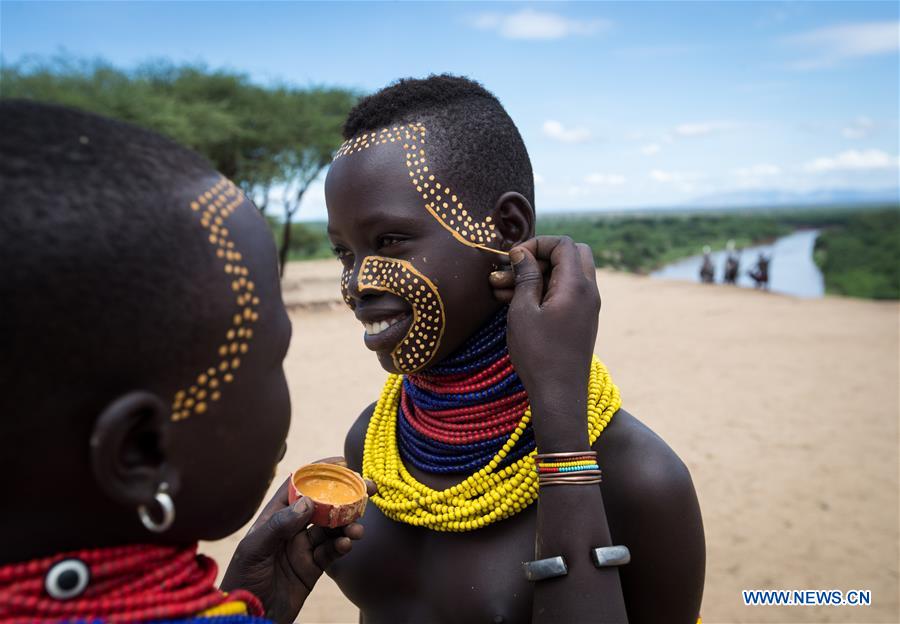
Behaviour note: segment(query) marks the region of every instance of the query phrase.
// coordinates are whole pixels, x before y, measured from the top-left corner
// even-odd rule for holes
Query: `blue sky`
[[[900,31],[897,2],[871,3],[698,3],[372,3],[112,2],[22,3],[5,0],[0,5],[0,48],[6,64],[30,55],[66,54],[103,58],[125,68],[156,57],[245,71],[259,83],[335,84],[373,91],[400,77],[450,72],[477,78],[498,96],[520,128],[534,163],[538,211],[680,205],[702,197],[770,190],[798,193],[836,189],[882,189],[898,187],[898,81],[900,77]],[[321,182],[312,189],[301,212],[309,220],[325,216]]]

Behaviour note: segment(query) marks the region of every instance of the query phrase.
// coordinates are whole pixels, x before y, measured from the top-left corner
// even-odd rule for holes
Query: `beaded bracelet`
[[[596,459],[596,451],[583,451],[581,452],[536,454],[535,463],[539,486],[548,485],[561,485],[566,484],[589,485],[600,483],[602,474]]]

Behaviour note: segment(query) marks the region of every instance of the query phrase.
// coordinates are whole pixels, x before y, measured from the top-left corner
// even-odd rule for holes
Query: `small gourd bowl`
[[[312,500],[315,506],[311,521],[314,525],[331,528],[347,525],[363,515],[368,499],[366,485],[361,476],[352,470],[335,464],[313,463],[304,466],[296,470],[291,477],[288,495],[290,504],[294,504],[301,496],[306,496]]]

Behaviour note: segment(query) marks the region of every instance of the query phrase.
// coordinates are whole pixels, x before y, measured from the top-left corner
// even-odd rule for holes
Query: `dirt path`
[[[703,616],[706,623],[759,622],[900,622],[898,595],[898,385],[899,305],[837,298],[803,300],[725,287],[686,284],[600,271],[604,303],[597,352],[610,369],[623,394],[626,407],[668,441],[691,469],[704,514],[708,557]],[[341,453],[344,434],[361,409],[377,397],[385,375],[362,343],[360,326],[337,300],[337,262],[325,261],[290,266],[284,299],[293,310],[294,339],[286,364],[294,406],[294,420],[281,473],[315,458]],[[872,607],[744,607],[741,589],[867,589],[872,591]],[[302,612],[302,622],[357,622],[357,613],[328,578],[323,578]],[[236,538],[203,546],[205,551],[225,563],[236,542]]]

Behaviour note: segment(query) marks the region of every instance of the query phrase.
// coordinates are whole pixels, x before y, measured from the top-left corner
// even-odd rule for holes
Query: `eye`
[[[340,246],[333,246],[332,249],[332,253],[342,262],[346,264],[348,260],[352,260],[352,255],[350,251]]]
[[[383,235],[378,237],[377,244],[379,249],[389,248],[397,245],[407,240],[404,236],[394,235],[388,234],[390,235]]]

